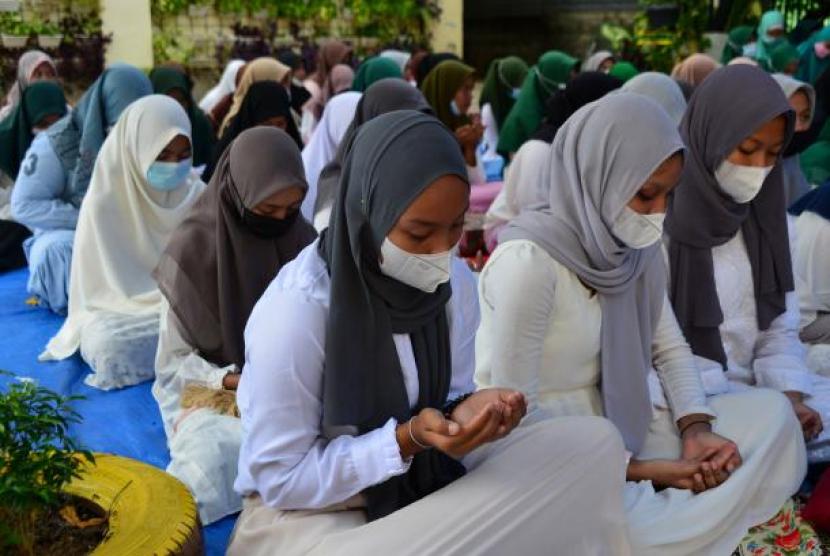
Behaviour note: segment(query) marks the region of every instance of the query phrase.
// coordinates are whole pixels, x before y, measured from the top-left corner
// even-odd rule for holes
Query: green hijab
[[[520,90],[528,72],[528,66],[522,59],[514,56],[510,56],[499,59],[494,59],[491,63],[485,79],[480,99],[480,107],[489,104],[499,128],[503,126],[511,109],[515,103],[516,97],[512,96],[514,90]]]
[[[451,104],[458,91],[467,79],[474,74],[475,69],[455,60],[447,60],[437,65],[429,74],[421,87],[424,96],[435,112],[436,117],[453,131],[470,123],[470,118],[466,115],[456,115],[452,112]]]
[[[192,126],[192,141],[193,163],[194,167],[203,166],[211,161],[216,138],[213,128],[204,113],[198,106],[192,95],[192,81],[178,69],[172,66],[161,66],[153,69],[150,74],[150,78],[154,93],[168,95],[171,90],[180,89],[188,100],[187,112]]]
[[[623,81],[624,83],[637,76],[639,73],[635,66],[628,62],[622,61],[616,63],[609,72],[610,75]]]
[[[788,42],[783,42],[771,50],[770,53],[771,68],[773,72],[783,73],[785,69],[790,63],[799,61],[800,57],[795,47]]]
[[[67,113],[66,99],[60,86],[50,81],[39,81],[30,85],[24,90],[21,100],[15,110],[0,123],[0,167],[9,177],[16,179],[22,161],[34,138],[32,130],[43,118],[49,115],[55,115],[62,117]]]
[[[767,67],[771,67],[771,60],[770,56],[772,49],[786,41],[786,37],[782,37],[770,40],[767,39],[767,33],[771,28],[785,27],[785,21],[784,16],[780,11],[772,10],[764,13],[759,24],[757,32],[757,48],[756,59]]]
[[[397,78],[402,79],[403,75],[399,65],[395,61],[390,58],[382,57],[376,57],[365,61],[358,69],[353,82],[352,91],[363,93],[374,83],[383,79],[390,78]]]
[[[740,26],[733,29],[729,32],[727,41],[724,47],[721,59],[721,64],[726,65],[734,58],[743,56],[743,47],[748,44],[754,32],[754,28],[750,26]]]
[[[502,154],[514,153],[538,130],[545,113],[545,103],[551,95],[565,86],[569,80],[573,71],[578,68],[579,61],[559,51],[549,51],[541,56],[536,65],[528,71],[519,98],[509,113],[499,134],[498,152]]]
[[[830,26],[827,26],[813,35],[806,41],[797,47],[798,51],[801,55],[801,62],[795,78],[809,83],[814,84],[821,74],[830,67],[830,56],[823,59],[819,58],[816,54],[814,48],[817,43],[830,41]]]

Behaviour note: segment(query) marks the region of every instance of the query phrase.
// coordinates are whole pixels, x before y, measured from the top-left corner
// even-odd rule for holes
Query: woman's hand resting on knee
[[[446,418],[441,411],[433,408],[425,408],[408,422],[398,425],[397,437],[402,457],[409,457],[426,448],[435,448],[454,458],[460,458],[486,443],[492,442],[505,436],[518,426],[526,412],[526,404],[524,396],[520,393],[501,389],[487,389],[475,393],[454,409],[450,419]]]

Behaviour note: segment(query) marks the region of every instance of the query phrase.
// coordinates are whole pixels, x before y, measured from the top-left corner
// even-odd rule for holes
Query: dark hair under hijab
[[[355,426],[361,434],[381,427],[392,417],[403,423],[425,407],[441,408],[446,402],[452,375],[451,349],[446,306],[452,295],[450,283],[443,284],[433,293],[426,293],[382,274],[379,265],[380,246],[401,215],[423,191],[441,176],[454,175],[467,182],[466,166],[453,134],[434,117],[408,109],[381,115],[361,127],[346,158],[329,229],[323,233],[319,246],[331,278],[324,373],[323,424],[328,427]],[[439,489],[465,473],[461,463],[437,450],[426,450],[415,455],[409,472],[368,489],[367,519],[373,520],[387,515]],[[411,410],[392,334],[410,334],[418,374],[419,392],[417,406]]]
[[[255,127],[272,118],[279,116],[284,117],[287,125],[285,130],[302,151],[303,145],[299,132],[291,112],[291,105],[285,88],[279,83],[272,81],[262,81],[253,83],[246,94],[239,111],[230,123],[215,147],[213,159],[204,172],[201,179],[206,182],[210,180],[222,155],[229,146],[243,131]]]
[[[567,84],[565,88],[557,91],[547,99],[545,109],[546,115],[540,128],[531,138],[552,143],[558,130],[572,114],[584,106],[601,98],[607,94],[622,87],[624,82],[620,79],[600,72],[582,72]]]
[[[782,168],[779,160],[767,178],[759,194],[750,203],[738,204],[722,192],[714,174],[718,166],[746,137],[776,117],[786,115],[785,147],[793,135],[794,117],[787,99],[778,84],[760,68],[735,64],[715,71],[697,88],[680,125],[681,135],[687,148],[681,181],[671,197],[666,217],[666,231],[670,239],[669,260],[671,274],[670,297],[680,326],[694,353],[725,365],[727,360],[719,329],[723,317],[715,282],[712,248],[725,244],[742,230],[752,271],[759,330],[766,330],[774,319],[786,310],[785,295],[794,289]]]

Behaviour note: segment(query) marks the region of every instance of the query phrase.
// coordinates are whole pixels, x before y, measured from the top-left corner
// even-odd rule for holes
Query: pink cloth
[[[504,182],[491,182],[472,186],[469,213],[482,214],[486,213],[495,199],[502,190]]]

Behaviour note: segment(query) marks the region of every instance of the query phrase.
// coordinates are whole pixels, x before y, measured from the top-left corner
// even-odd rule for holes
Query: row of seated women
[[[44,359],[66,358],[79,351],[94,370],[87,382],[108,389],[152,379],[172,454],[168,470],[192,490],[205,524],[243,509],[228,551],[232,554],[355,554],[371,548],[413,554],[519,553],[612,554],[729,554],[750,527],[771,518],[798,488],[808,463],[830,460],[823,424],[830,413],[829,379],[808,372],[800,336],[819,341],[827,335],[827,314],[817,306],[803,327],[796,288],[806,276],[790,244],[806,245],[808,262],[823,259],[788,226],[784,162],[797,130],[810,125],[811,86],[773,78],[754,66],[716,69],[696,90],[687,108],[680,87],[667,76],[645,74],[626,83],[601,73],[582,73],[552,95],[541,139],[525,140],[516,150],[506,188],[529,200],[502,219],[498,246],[477,282],[454,252],[462,233],[477,154],[462,139],[469,94],[472,72],[452,59],[439,64],[424,81],[424,95],[401,79],[381,79],[356,98],[343,92],[329,100],[314,135],[327,129],[341,102],[354,114],[328,158],[302,155],[290,112],[275,126],[255,121],[228,139],[206,186],[192,170],[194,130],[185,107],[167,96],[149,94],[149,79],[132,67],[111,67],[74,111],[35,139],[22,163],[65,171],[54,143],[38,152],[40,137],[63,137],[89,102],[100,134],[93,155],[75,131],[77,161],[49,202],[74,192],[84,200],[74,207],[67,322],[45,351]],[[826,226],[823,187],[796,204],[796,229]],[[320,238],[301,210],[311,191],[311,160],[320,160],[316,199],[330,200]],[[252,81],[236,113],[242,117],[256,87],[272,87],[263,104],[287,96],[284,84]]]

